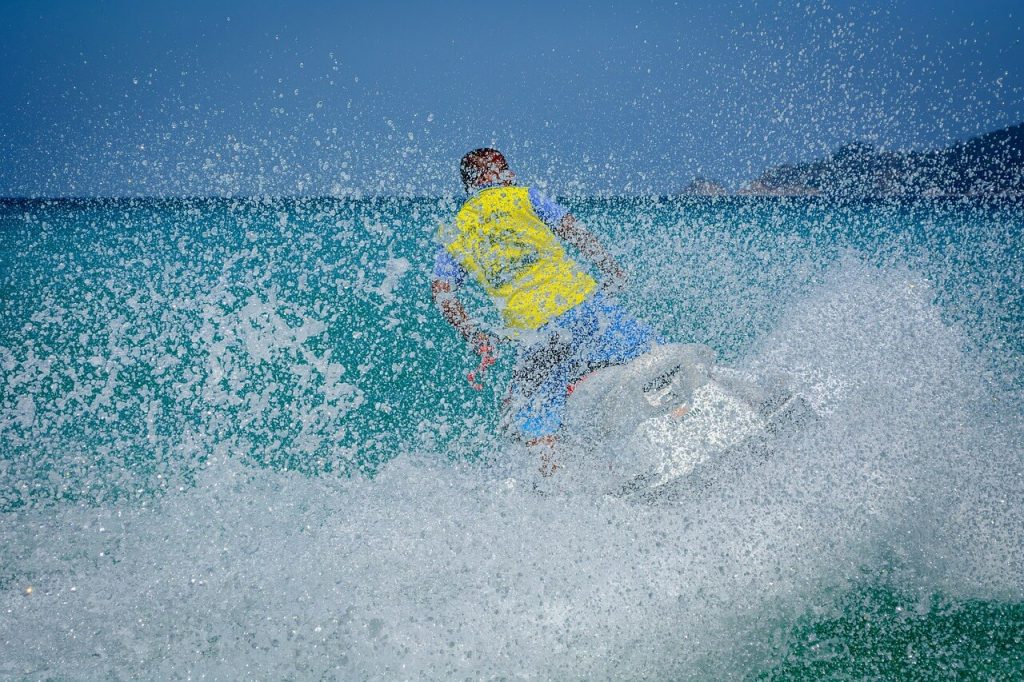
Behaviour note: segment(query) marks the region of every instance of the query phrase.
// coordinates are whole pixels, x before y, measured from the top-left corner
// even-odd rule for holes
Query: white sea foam
[[[908,272],[876,270],[849,260],[784,316],[782,322],[741,364],[748,370],[786,373],[824,414],[820,423],[778,445],[771,458],[691,500],[649,507],[562,485],[542,497],[528,485],[504,483],[523,464],[450,464],[439,452],[401,455],[372,480],[317,478],[248,467],[233,454],[211,456],[194,486],[142,502],[103,506],[63,504],[5,513],[0,526],[0,676],[95,678],[108,674],[154,678],[541,679],[737,677],[766,665],[796,614],[827,604],[827,596],[883,565],[896,564],[913,587],[960,596],[1019,599],[1024,595],[1021,428],[1019,405],[988,384],[958,330],[943,323],[924,282]]]

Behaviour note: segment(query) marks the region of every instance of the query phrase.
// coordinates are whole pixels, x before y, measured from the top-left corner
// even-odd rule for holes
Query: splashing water
[[[0,676],[46,677],[473,678],[818,678],[849,670],[867,677],[941,677],[953,671],[1005,679],[1024,672],[1024,461],[1021,207],[989,203],[830,203],[812,200],[579,200],[572,207],[634,270],[626,303],[673,339],[709,343],[734,366],[788,375],[822,414],[821,421],[778,442],[767,460],[671,506],[634,504],[593,492],[597,485],[562,486],[546,496],[506,480],[532,462],[492,433],[510,358],[503,357],[481,393],[463,379],[474,363],[429,303],[433,229],[455,209],[447,200],[382,200],[8,202],[0,213],[0,379]]]

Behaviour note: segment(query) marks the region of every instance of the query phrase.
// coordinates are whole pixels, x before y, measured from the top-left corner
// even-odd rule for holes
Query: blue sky
[[[521,177],[560,193],[673,191],[699,174],[735,185],[778,162],[812,159],[854,139],[892,148],[934,147],[1024,120],[1024,11],[1009,2],[679,2],[451,3],[209,2],[7,2],[0,32],[0,195],[305,194],[457,193],[456,165],[463,151],[486,144],[505,149]]]

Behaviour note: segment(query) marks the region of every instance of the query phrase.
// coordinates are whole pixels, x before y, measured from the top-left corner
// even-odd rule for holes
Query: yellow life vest
[[[454,225],[442,226],[439,237],[451,255],[478,280],[500,311],[507,326],[513,329],[534,330],[585,300],[597,287],[595,280],[567,255],[560,241],[535,212],[526,187],[494,187],[482,190],[467,200],[458,213]]]

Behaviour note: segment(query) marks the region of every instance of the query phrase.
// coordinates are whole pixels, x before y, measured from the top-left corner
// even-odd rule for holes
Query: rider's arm
[[[433,300],[440,310],[444,319],[462,335],[467,342],[472,340],[477,331],[465,309],[461,301],[456,297],[455,292],[458,287],[456,283],[440,278],[434,278],[431,284],[431,291]]]
[[[566,213],[554,230],[559,237],[574,247],[597,267],[605,280],[605,288],[620,289],[625,284],[627,276],[623,269],[609,252],[603,247],[595,236],[576,220],[572,213]]]
[[[447,323],[457,330],[468,343],[472,344],[479,353],[481,348],[494,347],[498,341],[496,337],[485,329],[478,326],[468,314],[463,304],[456,295],[456,291],[461,288],[468,274],[442,247],[437,253],[431,285],[432,297]]]

